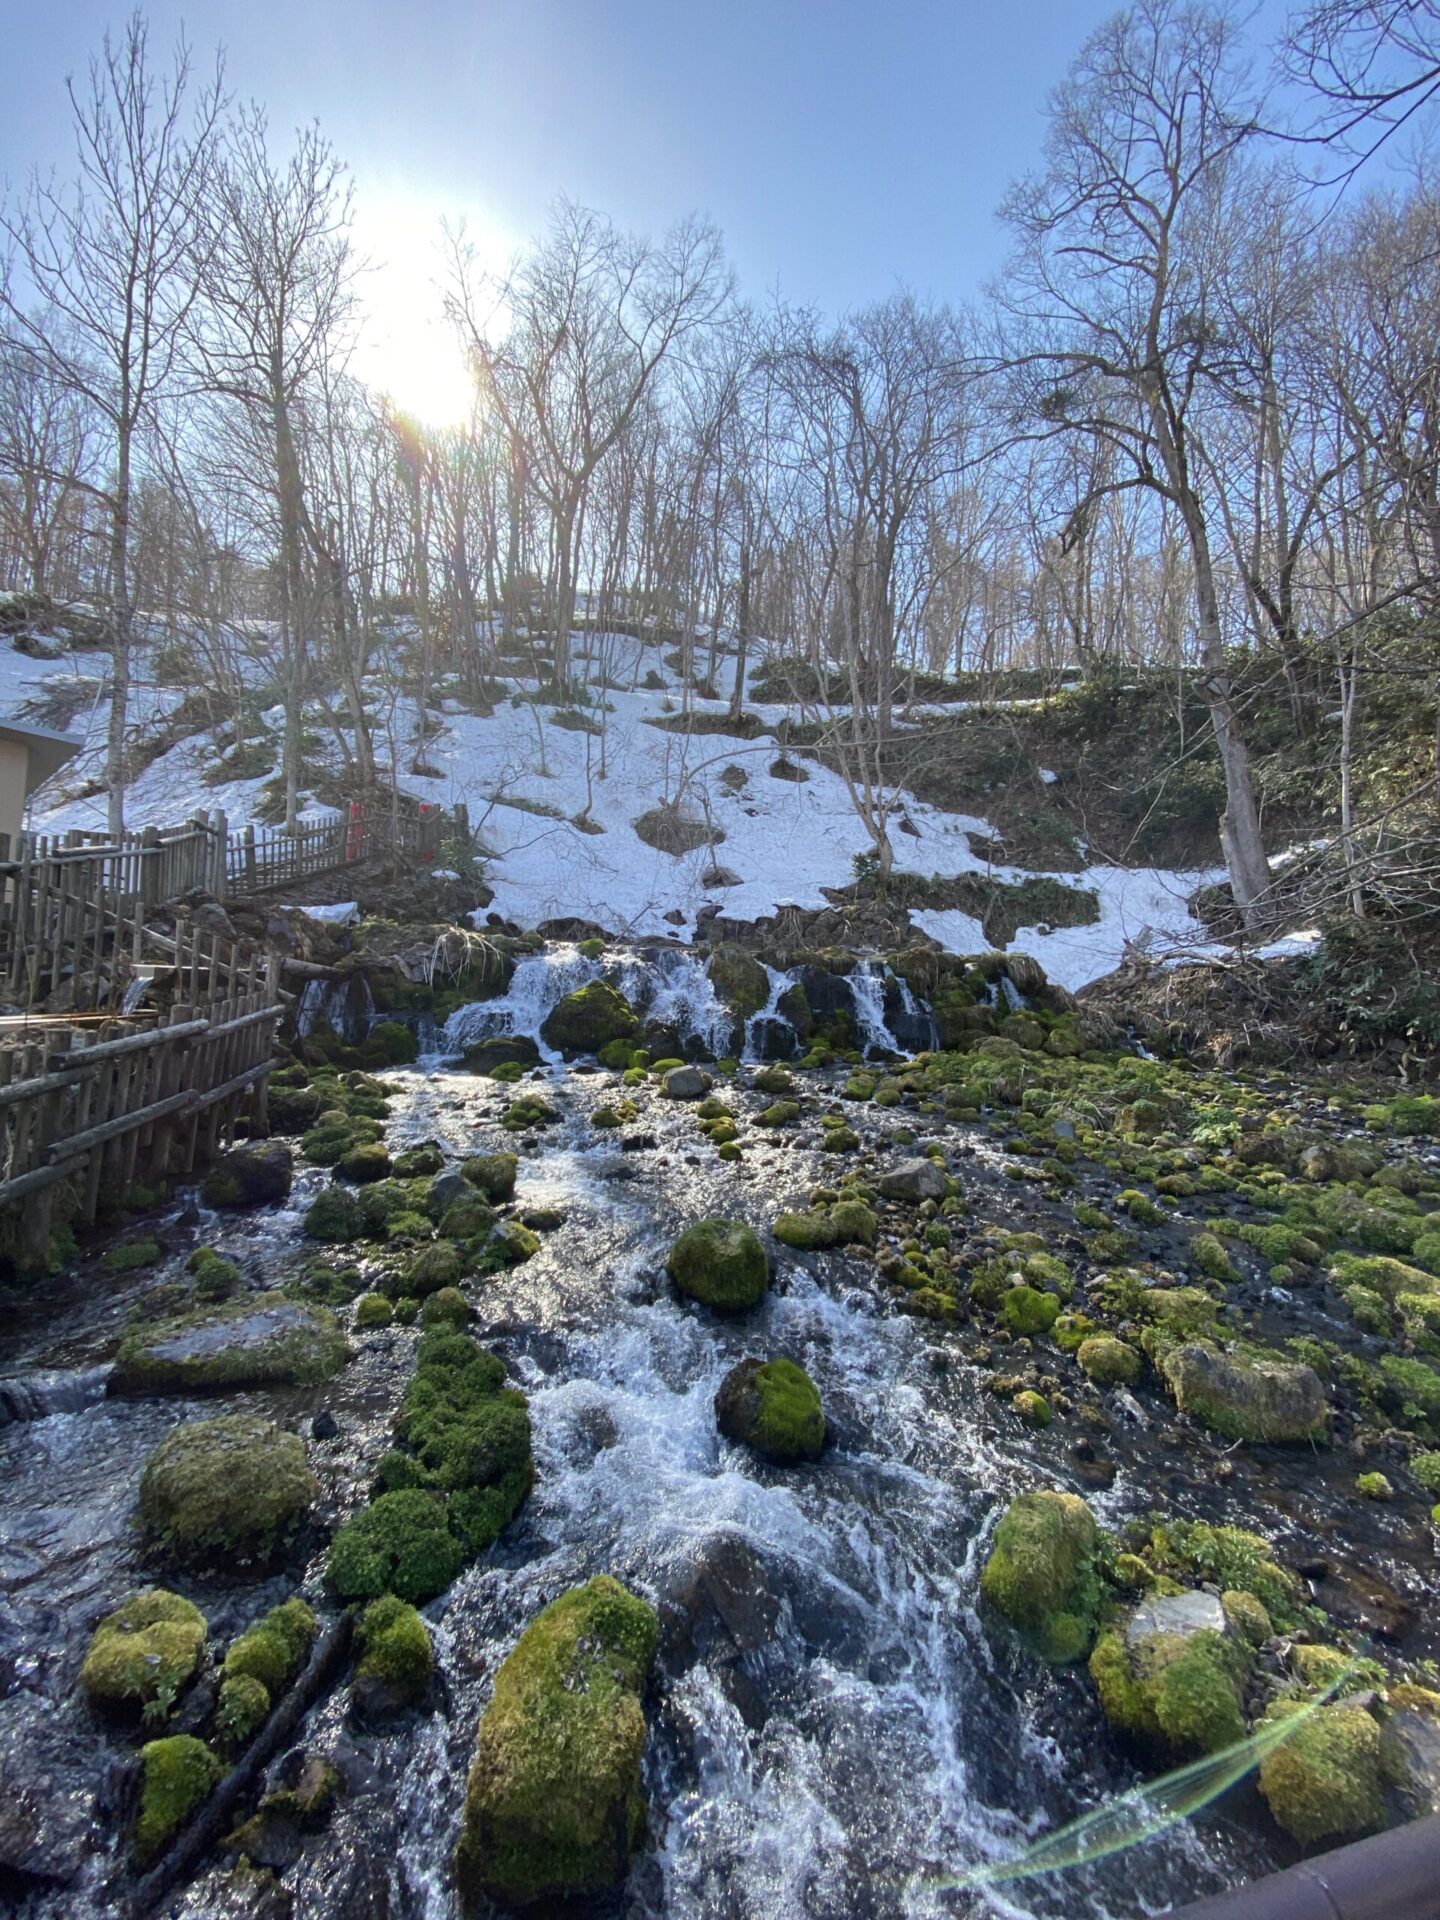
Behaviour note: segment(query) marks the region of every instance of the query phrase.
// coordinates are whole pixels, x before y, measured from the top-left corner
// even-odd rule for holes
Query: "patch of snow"
[[[276,902],[282,909],[301,912],[314,919],[337,925],[348,925],[359,915],[358,901],[317,905],[306,905],[290,902]]]
[[[1038,769],[1038,775],[1042,783],[1049,785],[1057,783],[1060,777],[1055,771],[1043,767]]]

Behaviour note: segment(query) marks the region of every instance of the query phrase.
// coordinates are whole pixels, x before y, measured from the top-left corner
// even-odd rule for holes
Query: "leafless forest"
[[[960,310],[895,295],[840,317],[745,299],[726,266],[721,234],[696,217],[643,239],[570,202],[502,278],[483,271],[462,230],[445,233],[435,268],[475,378],[469,418],[436,430],[401,416],[347,371],[365,296],[346,166],[318,126],[290,135],[238,101],[222,60],[158,46],[138,14],[72,83],[74,171],[19,184],[6,203],[0,382],[0,571],[13,588],[92,609],[111,660],[111,827],[124,824],[127,692],[137,638],[162,626],[204,684],[244,709],[236,646],[260,627],[273,635],[288,713],[283,769],[292,817],[304,772],[304,701],[322,699],[357,782],[376,778],[376,748],[360,689],[379,671],[406,685],[422,716],[433,677],[458,671],[481,697],[501,649],[532,645],[562,694],[573,685],[573,632],[645,624],[674,636],[696,685],[720,678],[737,716],[762,664],[817,705],[887,870],[884,756],[895,706],[940,681],[1033,671],[1040,682],[1161,670],[1186,679],[1207,710],[1224,777],[1221,840],[1237,904],[1258,919],[1272,884],[1249,742],[1257,719],[1302,741],[1338,715],[1334,799],[1341,841],[1357,831],[1350,762],[1375,687],[1432,729],[1440,533],[1440,201],[1424,136],[1440,75],[1440,6],[1336,0],[1298,10],[1283,43],[1259,51],[1226,7],[1142,0],[1092,36],[1051,101],[1043,148],[1003,203],[1014,255],[984,299]],[[1433,794],[1438,742],[1397,770],[1393,805]]]

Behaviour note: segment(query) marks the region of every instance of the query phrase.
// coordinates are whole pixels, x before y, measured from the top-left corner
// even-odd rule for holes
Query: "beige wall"
[[[9,835],[12,852],[16,847],[22,826],[27,789],[28,747],[19,741],[0,738],[0,834]]]

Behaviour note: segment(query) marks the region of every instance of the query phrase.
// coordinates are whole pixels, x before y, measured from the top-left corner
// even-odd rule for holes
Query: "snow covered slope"
[[[675,690],[607,691],[606,740],[555,725],[547,709],[508,699],[485,718],[446,698],[441,731],[426,740],[418,763],[437,769],[433,775],[402,772],[400,785],[417,797],[451,806],[463,801],[485,851],[495,910],[525,925],[563,915],[580,916],[632,936],[691,934],[699,908],[712,903],[728,917],[752,920],[788,904],[809,908],[827,905],[822,888],[845,886],[870,842],[839,775],[799,755],[807,778],[798,781],[770,771],[781,754],[775,740],[667,732],[651,722],[679,709]],[[1154,947],[1204,945],[1204,931],[1185,909],[1185,897],[1213,874],[1098,866],[1056,879],[1095,893],[1101,912],[1096,925],[1062,929],[1020,928],[1012,945],[1035,954],[1052,977],[1074,988],[1113,969],[1126,941],[1149,936]],[[167,823],[218,806],[237,826],[253,815],[264,780],[256,777],[212,787],[204,777],[217,760],[211,737],[204,733],[182,740],[155,759],[129,788],[129,823]],[[989,836],[984,817],[943,811],[911,797],[904,810],[912,831],[892,831],[898,870],[943,878],[975,871],[1018,884],[1034,871],[989,866],[972,852],[967,835]],[[76,796],[98,776],[107,703],[93,694],[73,728],[87,735],[87,752],[35,796],[33,825],[40,830],[104,826],[105,795]],[[0,652],[0,711],[12,712],[78,673],[94,678],[102,662],[96,654],[49,666],[6,651]],[[633,823],[647,811],[678,799],[683,815],[724,835],[713,844],[674,856],[644,843]],[[955,952],[977,951],[988,944],[978,922],[959,911],[917,910],[912,922]],[[607,641],[611,676],[629,686],[659,660],[656,650]],[[141,686],[134,715],[143,725],[173,710],[184,694]],[[418,760],[413,711],[399,719],[402,769]],[[751,707],[768,726],[788,716],[783,706]],[[724,703],[691,698],[696,713],[720,715]],[[279,710],[265,716],[278,730]]]

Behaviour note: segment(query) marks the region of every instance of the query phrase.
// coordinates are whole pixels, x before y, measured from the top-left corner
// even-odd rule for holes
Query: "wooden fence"
[[[275,1025],[281,1014],[277,964],[260,953],[201,930],[182,926],[170,947],[168,965],[155,970],[150,990],[167,1001],[163,1011],[81,1022],[68,1018],[24,1023],[0,1038],[0,1208],[19,1207],[21,1259],[39,1259],[50,1237],[53,1190],[63,1180],[73,1180],[81,1220],[93,1222],[107,1185],[120,1193],[135,1180],[189,1172],[231,1135],[244,1107],[250,1106],[252,1132],[265,1132],[264,1086],[272,1064]]]
[[[52,836],[22,835],[14,858],[5,837],[0,835],[0,1000],[11,1006],[35,1007],[72,981],[75,1008],[119,1007],[147,951],[166,942],[152,928],[158,908],[199,888],[219,899],[278,888],[391,851],[417,866],[433,863],[444,818],[436,808],[395,815],[389,807],[365,808],[356,803],[343,815],[303,825],[293,834],[250,826],[232,835],[220,812],[171,828],[148,827],[118,840],[78,830]]]

